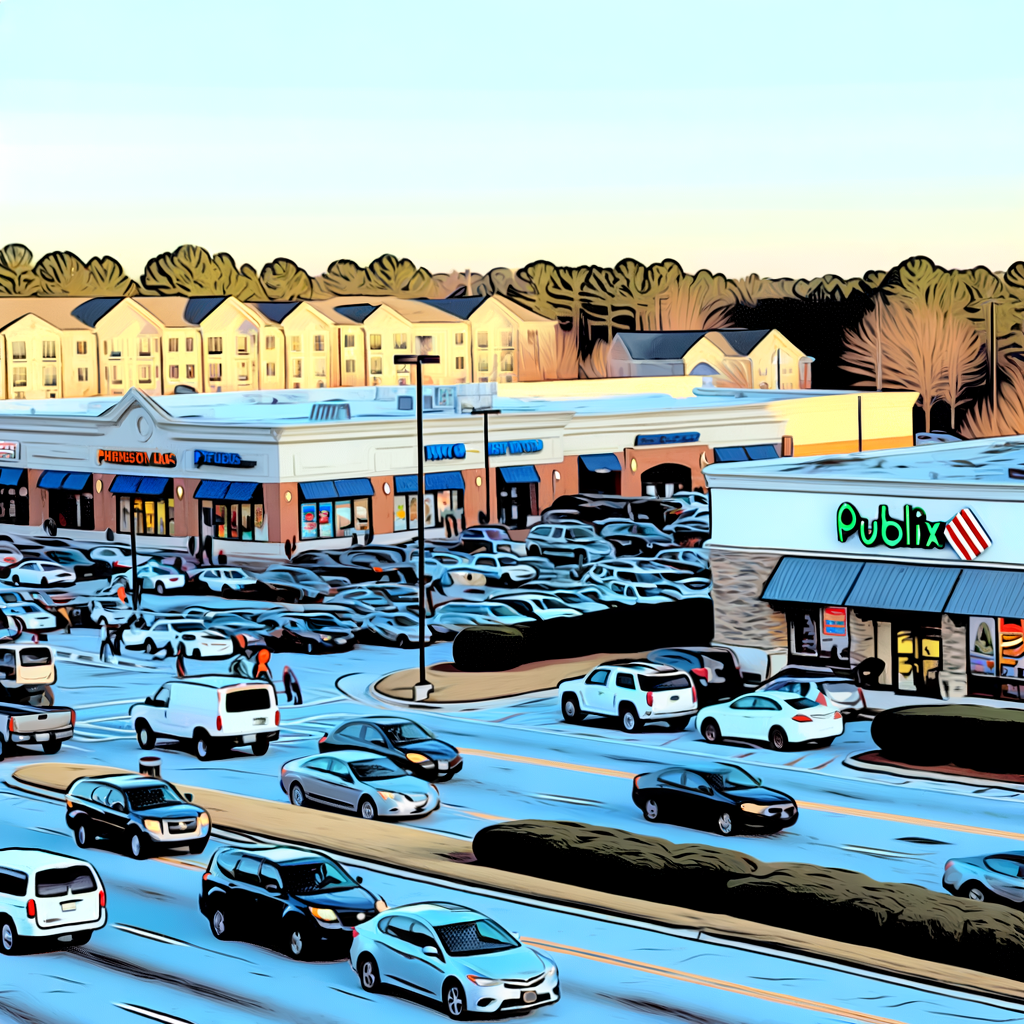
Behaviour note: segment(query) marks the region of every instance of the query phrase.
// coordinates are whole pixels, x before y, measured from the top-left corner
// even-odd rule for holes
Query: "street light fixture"
[[[427,687],[425,670],[426,605],[425,598],[425,501],[422,368],[423,364],[436,364],[441,361],[438,355],[418,354],[414,355],[395,355],[394,365],[416,365],[417,473],[418,488],[417,495],[418,558],[419,630],[419,686]]]
[[[472,414],[483,416],[484,420],[485,487],[486,503],[486,517],[481,521],[486,524],[491,522],[491,492],[489,458],[489,416],[501,413],[501,410],[492,408],[475,408],[471,410]]]

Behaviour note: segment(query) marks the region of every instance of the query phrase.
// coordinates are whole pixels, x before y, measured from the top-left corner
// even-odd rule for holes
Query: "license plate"
[[[256,718],[253,722],[254,725],[261,726],[266,724],[266,718]]]
[[[537,992],[534,990],[526,990],[523,994],[523,1002],[529,1004],[536,1002],[537,998]]]
[[[247,744],[251,744],[256,742],[257,738],[257,734],[249,734],[242,737],[243,743]]]
[[[446,761],[438,761],[438,769],[441,771],[447,771],[449,767],[449,763]]]
[[[78,900],[71,901],[61,902],[61,907],[62,911],[66,912],[73,911],[77,906]]]

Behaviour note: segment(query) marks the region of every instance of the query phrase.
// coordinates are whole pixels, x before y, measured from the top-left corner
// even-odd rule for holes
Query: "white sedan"
[[[233,567],[226,568],[207,568],[198,570],[192,574],[192,580],[204,585],[212,593],[218,593],[226,597],[232,597],[239,592],[256,590],[258,583],[257,578],[245,570]]]
[[[27,631],[45,632],[57,629],[57,617],[33,602],[21,602],[23,603],[5,604],[0,610],[11,620],[18,620]]]
[[[225,657],[233,653],[233,641],[221,632],[205,628],[205,624],[200,619],[158,619],[150,625],[143,620],[136,621],[125,630],[120,641],[129,649],[143,649],[151,655],[160,649],[172,653],[182,648],[187,656],[194,658]]]
[[[157,562],[149,562],[139,567],[137,576],[142,582],[142,591],[155,591],[158,595],[162,595],[168,590],[184,588],[187,582],[187,578],[185,574],[170,567]],[[118,587],[124,586],[126,590],[131,590],[132,573],[129,569],[115,575],[111,581],[110,589],[116,591]]]
[[[453,582],[469,585],[479,585],[479,578],[483,576],[485,583],[505,587],[537,579],[539,574],[537,568],[510,555],[502,554],[476,554],[461,565],[448,570]]]
[[[0,575],[16,586],[28,585],[45,587],[57,584],[73,584],[77,581],[75,573],[59,565],[55,562],[43,559],[26,559],[0,569]]]
[[[766,742],[773,750],[785,750],[796,744],[816,742],[821,746],[829,746],[844,730],[843,715],[832,706],[824,706],[805,697],[780,693],[771,695],[758,692],[707,706],[697,714],[697,729],[710,744],[729,738]]]

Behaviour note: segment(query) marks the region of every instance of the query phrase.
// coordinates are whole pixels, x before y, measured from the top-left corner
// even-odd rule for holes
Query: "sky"
[[[1022,112],[1024,4],[1017,0],[861,0],[856,4],[735,0],[541,0],[468,4],[331,0],[0,0],[0,243],[21,242],[37,254],[67,248],[82,257],[111,254],[136,276],[149,257],[191,242],[257,267],[284,255],[316,274],[340,257],[364,263],[387,251],[437,271],[520,267],[537,258],[570,265],[675,258],[687,269],[767,276],[856,275],[923,253],[943,266],[1004,268],[1024,256],[1024,116]]]

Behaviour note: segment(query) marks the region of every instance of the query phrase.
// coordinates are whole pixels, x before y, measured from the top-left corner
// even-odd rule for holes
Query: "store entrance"
[[[908,626],[894,624],[892,632],[894,672],[897,690],[937,698],[941,696],[939,686],[939,672],[942,666],[942,647],[940,627],[936,624],[916,624]]]
[[[692,491],[692,474],[689,467],[671,463],[665,463],[644,471],[641,475],[641,482],[643,493],[648,496],[669,498],[678,491]]]
[[[517,479],[513,482],[507,478],[513,474],[500,469],[496,472],[498,521],[512,529],[525,529],[528,524],[528,516],[538,514],[537,482],[524,482]],[[535,470],[532,476],[536,476]]]

